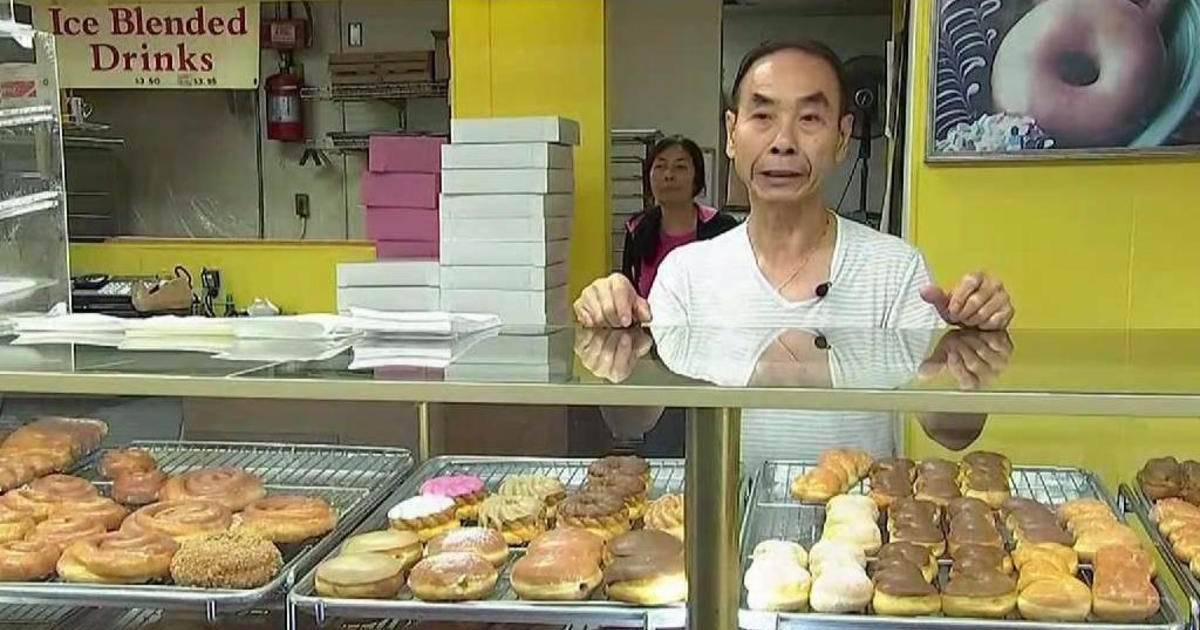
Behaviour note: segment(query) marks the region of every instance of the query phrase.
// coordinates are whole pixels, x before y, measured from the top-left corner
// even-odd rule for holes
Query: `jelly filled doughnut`
[[[1154,13],[1129,0],[1045,0],[1029,11],[1005,36],[996,55],[992,75],[993,101],[1000,110],[1031,116],[1043,130],[1064,147],[1124,145],[1131,139],[1157,105],[1162,89],[1167,55]]]

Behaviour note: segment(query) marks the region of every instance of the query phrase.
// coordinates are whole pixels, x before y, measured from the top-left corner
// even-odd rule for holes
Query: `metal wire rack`
[[[1179,560],[1173,552],[1173,546],[1161,532],[1149,516],[1153,503],[1136,482],[1132,484],[1121,484],[1119,492],[1124,504],[1135,514],[1153,542],[1159,548],[1168,568],[1183,590],[1188,600],[1190,611],[1190,619],[1188,627],[1194,630],[1200,629],[1200,581],[1185,563]]]
[[[117,608],[183,609],[201,611],[211,623],[220,615],[262,606],[286,591],[299,575],[321,557],[386,495],[413,466],[412,454],[402,449],[343,446],[216,442],[171,442],[145,441],[131,444],[152,452],[164,473],[177,474],[202,468],[226,466],[241,468],[261,476],[269,494],[286,493],[319,496],[328,500],[340,516],[336,529],[313,542],[281,546],[285,566],[271,582],[257,589],[204,589],[161,584],[133,585],[67,584],[55,581],[28,583],[0,583],[0,599],[31,604],[89,606]],[[75,471],[106,491],[109,484],[98,480],[95,464],[101,455],[96,452]]]
[[[66,606],[32,606],[16,604],[2,604],[0,608],[0,628],[11,627],[26,628],[36,630],[51,630],[68,627],[88,610]]]
[[[594,623],[612,627],[683,627],[687,610],[681,605],[650,608],[607,601],[597,593],[592,600],[572,604],[520,601],[509,582],[510,562],[502,570],[495,590],[487,600],[461,603],[426,603],[415,599],[405,590],[397,600],[351,600],[326,598],[315,595],[313,570],[299,580],[288,598],[297,627],[304,626],[297,621],[306,616],[321,627],[362,628],[361,619],[385,624],[368,628],[393,628],[390,623],[401,620],[520,622],[534,624]],[[558,478],[571,491],[578,489],[586,479],[589,460],[562,459],[461,457],[442,457],[427,461],[390,497],[356,529],[354,534],[388,527],[386,512],[393,504],[416,494],[422,481],[432,477],[458,473],[474,474],[483,479],[489,491],[495,491],[504,479],[514,474],[538,474]],[[682,460],[652,460],[649,496],[653,498],[666,493],[682,493],[684,481],[684,467]],[[519,557],[520,551],[513,550],[512,557]]]
[[[778,613],[747,610],[744,598],[739,625],[754,630],[841,628],[969,628],[973,630],[1179,630],[1184,627],[1183,616],[1160,578],[1155,580],[1163,606],[1155,617],[1141,624],[1116,624],[1097,622],[1075,623],[1047,623],[1015,619],[993,620],[936,617],[902,618],[856,615],[833,615],[813,613]],[[743,571],[748,566],[752,550],[760,541],[778,538],[796,541],[808,548],[820,539],[824,520],[824,505],[800,502],[790,496],[790,481],[814,467],[813,463],[769,461],[760,469],[743,522],[741,539],[742,545]],[[1033,499],[1051,506],[1079,498],[1099,498],[1107,502],[1120,515],[1113,500],[1093,473],[1079,469],[1054,467],[1015,467],[1009,479],[1013,495]],[[851,493],[869,492],[869,482],[865,481],[852,488]],[[1081,578],[1090,585],[1091,569],[1084,565],[1081,569]],[[943,584],[948,575],[949,561],[944,559],[940,578]]]

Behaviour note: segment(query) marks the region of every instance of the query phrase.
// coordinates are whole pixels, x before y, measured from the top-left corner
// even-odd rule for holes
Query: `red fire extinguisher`
[[[267,135],[268,139],[286,142],[303,142],[305,137],[301,98],[302,79],[288,67],[283,67],[280,72],[267,78],[265,85],[267,100]]]

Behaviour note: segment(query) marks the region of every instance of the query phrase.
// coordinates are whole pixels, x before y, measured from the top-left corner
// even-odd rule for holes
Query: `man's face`
[[[736,112],[726,112],[727,156],[733,160],[736,172],[749,191],[751,201],[770,203],[796,203],[822,194],[823,182],[844,157],[852,127],[852,116],[840,116],[841,97],[835,72],[823,59],[798,50],[785,50],[767,56],[757,61],[744,78],[739,91]]]

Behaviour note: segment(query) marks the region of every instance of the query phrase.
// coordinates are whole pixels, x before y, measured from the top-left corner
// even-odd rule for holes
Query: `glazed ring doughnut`
[[[266,493],[260,478],[244,470],[232,468],[212,468],[193,471],[168,479],[159,492],[160,501],[169,501],[191,499],[204,499],[221,503],[232,512],[241,511],[249,504],[264,497]]]
[[[39,541],[13,541],[0,544],[0,581],[32,581],[47,578],[54,573],[56,563],[60,555],[60,549],[55,545]]]
[[[1000,110],[1028,115],[1062,146],[1119,146],[1128,142],[1146,123],[1161,94],[1166,55],[1163,40],[1154,17],[1135,2],[1127,0],[1056,0],[1037,4],[1006,34],[996,55],[992,75],[993,100]]]
[[[329,503],[322,498],[316,497],[289,495],[277,495],[254,501],[238,517],[238,528],[251,531],[268,540],[277,543],[295,543],[320,536],[332,530],[337,522],[337,517]]]
[[[99,474],[107,479],[114,480],[124,474],[132,472],[147,472],[158,469],[158,465],[156,460],[147,450],[135,448],[106,451],[99,464]]]
[[[212,501],[198,500],[161,501],[144,507],[127,517],[120,530],[131,530],[135,532],[153,532],[169,536],[179,542],[209,533],[224,531],[230,528],[233,516],[224,505]]]
[[[57,564],[57,570],[61,578],[68,582],[128,584],[141,583],[169,577],[172,558],[178,548],[178,543],[169,537],[149,532],[118,531],[88,537],[73,543],[67,547]]]

